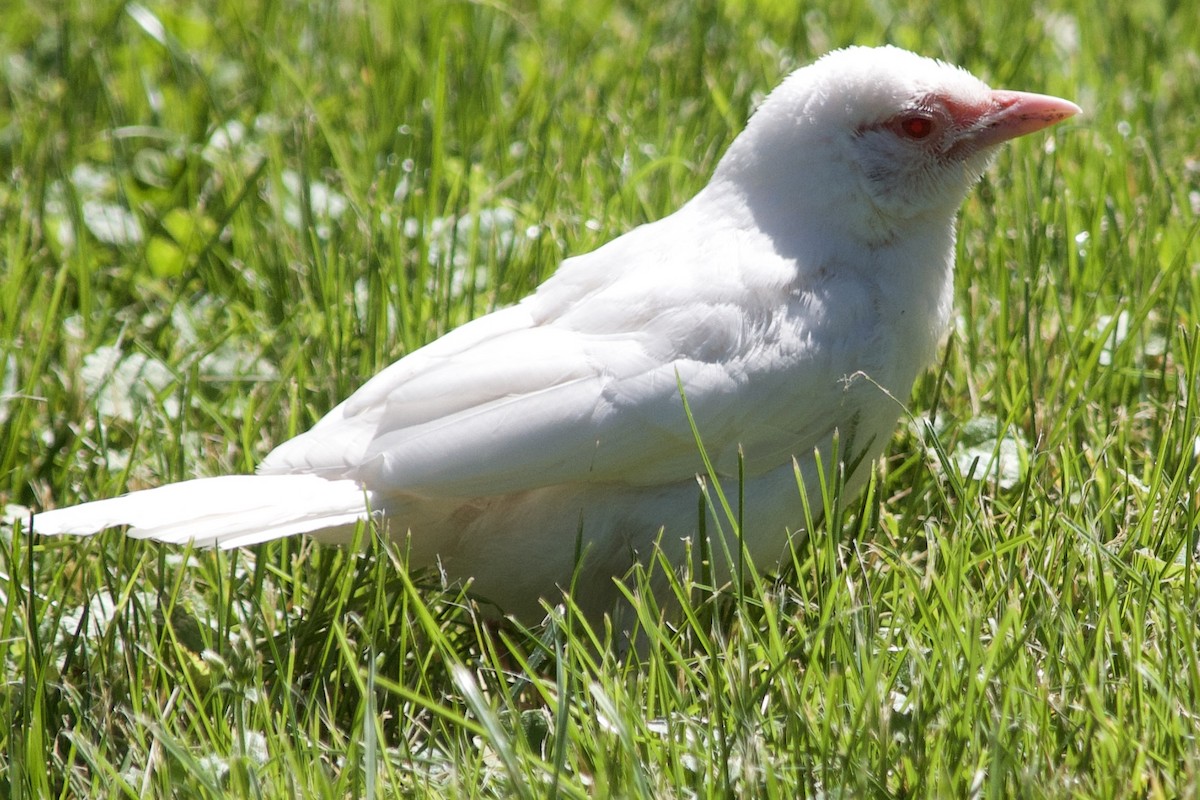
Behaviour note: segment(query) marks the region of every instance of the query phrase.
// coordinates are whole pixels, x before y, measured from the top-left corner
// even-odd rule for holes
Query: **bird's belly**
[[[622,595],[613,583],[638,563],[650,565],[656,546],[676,569],[685,565],[691,553],[692,567],[699,569],[698,531],[705,530],[717,578],[722,581],[738,571],[737,559],[746,554],[760,570],[772,570],[788,553],[789,535],[803,527],[804,509],[800,486],[805,486],[812,515],[819,518],[823,508],[815,453],[794,452],[770,469],[758,470],[739,487],[736,475],[717,479],[732,511],[732,520],[723,513],[710,479],[705,479],[713,503],[703,502],[701,482],[695,478],[654,486],[634,486],[611,483],[558,485],[507,495],[468,499],[397,497],[385,505],[392,537],[409,535],[407,546],[413,566],[437,566],[453,581],[470,584],[471,592],[522,620],[536,622],[545,615],[540,600],[557,604],[567,589],[580,609],[594,618],[620,604]],[[860,489],[889,438],[895,414],[883,424],[877,412],[871,419],[860,418],[851,438],[839,430],[836,445],[832,433],[819,449],[826,476],[833,475],[832,453],[857,467],[845,479],[843,494],[849,498]],[[664,602],[668,583],[660,575],[653,583]],[[745,510],[738,511],[738,496],[745,497]]]

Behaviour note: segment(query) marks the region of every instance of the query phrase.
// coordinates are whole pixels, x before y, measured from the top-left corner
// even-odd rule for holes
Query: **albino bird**
[[[684,397],[714,469],[735,500],[739,469],[744,474],[741,545],[757,565],[777,564],[803,517],[799,479],[816,488],[817,461],[836,450],[850,467],[844,491],[859,490],[892,433],[915,378],[933,359],[951,313],[956,213],[1002,142],[1048,127],[1081,111],[1073,102],[1043,95],[994,90],[961,69],[893,47],[838,50],[793,73],[763,103],[723,156],[708,184],[678,211],[562,264],[556,274],[520,303],[476,319],[390,365],[306,432],[271,451],[256,474],[197,479],[36,515],[35,532],[89,534],[111,526],[131,525],[130,535],[231,548],[300,533],[343,542],[362,520],[376,517],[392,537],[407,537],[412,567],[437,565],[510,614],[540,620],[540,597],[553,601],[569,585],[584,611],[603,612],[620,598],[613,581],[659,546],[674,560],[700,528],[697,476],[706,472],[683,402]]]

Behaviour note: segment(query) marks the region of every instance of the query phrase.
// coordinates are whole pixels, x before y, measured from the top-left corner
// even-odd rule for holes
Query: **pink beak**
[[[974,130],[971,136],[974,145],[986,147],[1041,130],[1082,112],[1081,108],[1072,102],[1048,95],[1002,90],[996,90],[991,93],[992,106],[981,113],[973,126]]]

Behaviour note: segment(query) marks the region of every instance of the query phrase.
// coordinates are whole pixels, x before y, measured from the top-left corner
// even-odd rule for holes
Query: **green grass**
[[[698,189],[760,95],[796,66],[835,46],[890,42],[962,64],[994,84],[1075,98],[1087,117],[1008,147],[961,214],[956,329],[938,366],[922,378],[876,482],[797,542],[792,565],[715,593],[699,568],[679,579],[686,614],[673,630],[644,605],[645,656],[620,657],[566,608],[533,632],[485,625],[471,599],[409,581],[396,548],[368,540],[359,553],[286,540],[243,553],[192,552],[107,534],[90,539],[32,539],[8,525],[0,535],[0,797],[289,796],[535,797],[1198,796],[1200,788],[1200,598],[1197,553],[1200,428],[1200,151],[1200,26],[1187,3],[973,3],[597,2],[167,2],[5,3],[0,43],[0,504],[40,508],[199,475],[249,470],[274,445],[305,428],[384,364],[470,318],[523,296],[562,260],[674,209]]]

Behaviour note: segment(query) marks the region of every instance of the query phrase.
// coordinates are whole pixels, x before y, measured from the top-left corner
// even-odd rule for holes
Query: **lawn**
[[[0,797],[1167,797],[1200,795],[1200,528],[1200,21],[1188,3],[956,2],[717,0],[702,3],[418,0],[84,3],[4,2],[0,33],[0,556]],[[234,552],[199,551],[132,540],[117,531],[86,539],[29,538],[22,529],[28,511],[191,477],[250,471],[272,446],[305,429],[382,366],[469,319],[524,296],[562,261],[673,210],[699,189],[760,98],[787,73],[835,46],[890,43],[963,65],[995,86],[1061,95],[1084,106],[1085,116],[1008,145],[960,214],[955,328],[936,366],[919,380],[891,446],[864,496],[838,498],[835,479],[824,488],[832,513],[796,539],[791,562],[712,588],[700,563],[677,578],[685,614],[669,623],[645,603],[643,651],[626,654],[562,605],[533,630],[487,623],[473,598],[405,570],[403,549],[364,534],[358,548],[336,549],[294,539]]]

